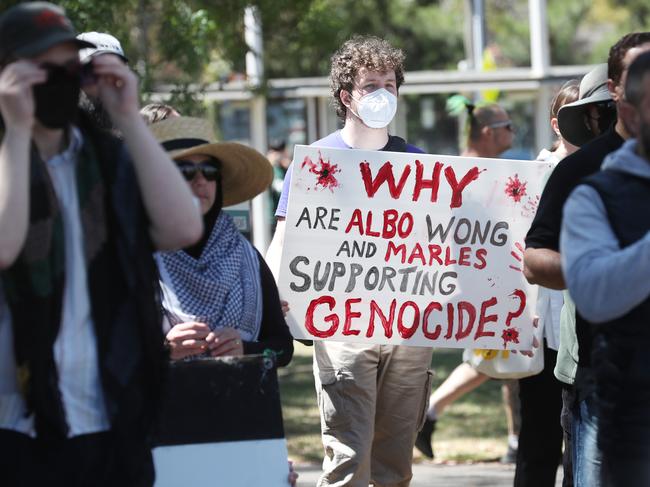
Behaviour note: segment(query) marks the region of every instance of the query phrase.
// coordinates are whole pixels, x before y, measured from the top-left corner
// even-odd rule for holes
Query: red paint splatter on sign
[[[515,265],[509,264],[509,268],[520,272],[524,272],[520,266],[523,261],[523,258],[525,249],[519,242],[515,242],[515,246],[517,251],[513,250],[509,254],[517,261]]]
[[[517,203],[521,201],[522,197],[527,194],[526,189],[527,182],[523,182],[519,180],[518,175],[519,174],[515,174],[514,177],[509,177],[505,189],[505,193]]]
[[[513,312],[509,312],[507,316],[505,324],[509,327],[512,323],[512,319],[519,317],[523,312],[526,306],[527,299],[525,293],[520,289],[516,289],[509,295],[514,297],[515,299],[519,299],[519,306],[517,310]]]
[[[504,348],[507,348],[507,343],[511,342],[512,343],[519,344],[519,333],[518,329],[514,328],[505,328],[502,333],[502,337],[504,344]]]
[[[539,203],[540,199],[540,195],[536,195],[534,198],[529,196],[526,203],[523,205],[521,215],[527,218],[532,218],[536,213]]]
[[[314,163],[307,155],[301,165],[301,169],[307,166],[310,173],[316,175],[316,185],[321,187],[330,189],[333,193],[333,188],[339,187],[339,183],[335,175],[340,172],[337,164],[330,163],[329,158],[327,161],[323,160],[321,153],[319,151],[319,156],[318,163]]]

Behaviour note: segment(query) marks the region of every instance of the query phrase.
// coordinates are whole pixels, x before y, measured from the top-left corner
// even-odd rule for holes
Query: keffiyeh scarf
[[[217,219],[205,246],[197,259],[183,251],[160,253],[155,256],[159,267],[164,308],[171,325],[189,321],[205,322],[212,330],[225,327],[237,328],[244,341],[256,341],[259,335],[262,315],[262,297],[258,256],[251,244],[239,233],[231,217],[222,212]]]

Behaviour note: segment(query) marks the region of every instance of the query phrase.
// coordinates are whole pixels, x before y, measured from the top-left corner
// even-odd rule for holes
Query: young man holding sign
[[[314,348],[314,363],[316,388],[321,416],[322,438],[326,454],[318,485],[366,486],[370,483],[383,486],[408,486],[411,478],[412,450],[416,434],[424,420],[430,387],[431,348],[365,344],[325,341],[316,341]],[[337,113],[345,123],[343,128],[311,145],[320,147],[418,153],[423,152],[398,137],[389,135],[388,126],[396,112],[398,90],[404,80],[403,67],[404,54],[384,40],[374,37],[355,37],[345,43],[333,57],[330,78]],[[285,222],[292,170],[290,166],[276,213],[278,224],[268,255],[271,267],[277,273],[284,242]]]

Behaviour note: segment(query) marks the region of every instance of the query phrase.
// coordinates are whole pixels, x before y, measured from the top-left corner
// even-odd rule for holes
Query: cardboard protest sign
[[[523,275],[523,241],[535,213],[544,178],[551,165],[537,162],[336,149],[296,146],[279,283],[280,294],[291,306],[286,320],[296,338],[459,348],[531,349],[536,288],[528,284]]]
[[[201,358],[171,363],[165,392],[161,405],[160,420],[153,455],[156,473],[155,487],[170,487],[215,485],[233,487],[266,486],[273,487],[286,487],[289,473],[280,399],[280,394],[274,359],[259,355],[249,355],[242,357]]]

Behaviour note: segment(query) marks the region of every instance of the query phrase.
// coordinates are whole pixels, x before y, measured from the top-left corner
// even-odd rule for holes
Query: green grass
[[[449,406],[439,419],[434,439],[434,448],[436,455],[436,461],[492,461],[498,459],[506,450],[506,426],[499,381],[489,381]],[[314,388],[311,348],[296,343],[296,350],[292,363],[279,372],[283,409],[284,423],[290,457],[299,462],[320,462],[322,458],[322,446],[320,440],[320,423]],[[461,361],[462,350],[440,349],[434,351],[432,366],[434,377],[433,388],[437,387]],[[427,460],[416,451],[415,461]]]

